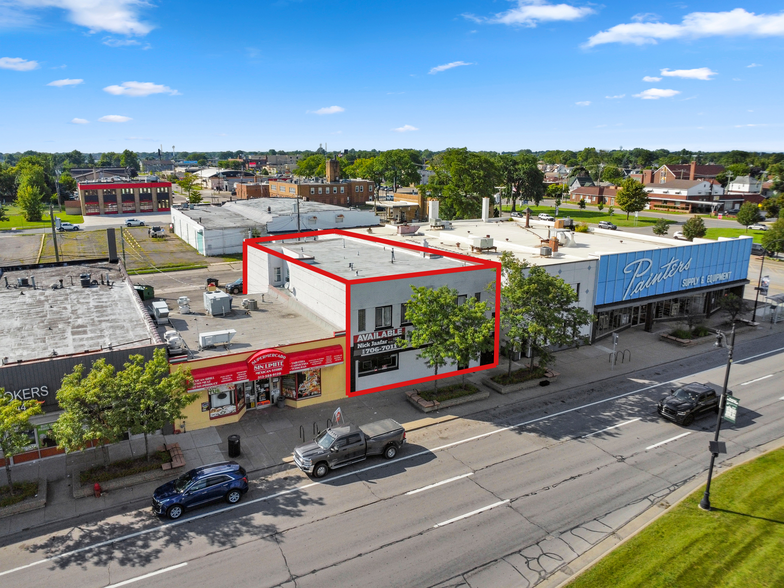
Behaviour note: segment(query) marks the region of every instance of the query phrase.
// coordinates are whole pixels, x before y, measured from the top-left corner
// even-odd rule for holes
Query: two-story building
[[[170,210],[172,194],[172,183],[153,177],[144,177],[142,182],[138,179],[110,178],[99,180],[88,180],[79,182],[78,189],[82,215],[88,216],[95,215],[140,214],[166,211]]]

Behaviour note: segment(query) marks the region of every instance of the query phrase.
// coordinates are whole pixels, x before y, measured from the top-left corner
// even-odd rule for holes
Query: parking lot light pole
[[[728,382],[732,360],[735,338],[735,323],[733,322],[729,344],[727,348],[728,354],[724,382],[721,396],[719,402],[718,412],[714,440],[710,447],[711,456],[707,483],[703,498],[699,504],[700,509],[708,511],[711,510],[710,497],[710,487],[715,459],[718,455],[719,451],[718,443],[724,409],[726,405]],[[717,337],[716,346],[722,346],[726,345],[726,335],[721,331],[717,331]]]

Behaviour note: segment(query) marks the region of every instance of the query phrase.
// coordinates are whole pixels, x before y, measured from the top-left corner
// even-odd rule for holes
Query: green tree
[[[772,253],[781,253],[784,249],[784,217],[780,217],[762,234],[761,243],[766,250]]]
[[[4,458],[6,475],[8,482],[10,495],[14,495],[14,488],[11,469],[11,456],[23,452],[30,443],[27,433],[33,428],[29,422],[30,417],[43,413],[39,402],[29,402],[25,405],[22,401],[14,399],[12,395],[6,393],[4,388],[0,387],[0,456]]]
[[[544,174],[538,167],[537,162],[535,157],[524,154],[517,155],[518,163],[518,168],[515,188],[518,198],[524,201],[533,201],[538,207],[545,195]],[[563,188],[567,188],[564,184]]]
[[[615,202],[623,211],[627,213],[627,221],[631,212],[635,212],[643,210],[648,203],[649,199],[644,187],[641,183],[632,178],[628,178],[621,183],[621,188],[619,189],[615,198]]]
[[[37,222],[41,221],[43,217],[44,207],[42,200],[42,194],[36,186],[25,185],[19,188],[17,195],[17,204],[21,209],[26,221],[31,222]]]
[[[533,370],[535,358],[539,358],[538,365],[545,367],[554,360],[550,348],[579,344],[586,339],[579,333],[582,327],[591,323],[593,317],[583,308],[576,306],[578,295],[570,286],[559,277],[549,275],[543,267],[530,265],[525,261],[518,260],[511,252],[504,252],[501,257],[502,271],[500,321],[503,333],[510,343],[511,351],[522,351],[527,346],[531,348],[530,366]],[[511,352],[507,372],[511,374]]]
[[[749,202],[745,202],[740,208],[736,218],[737,222],[745,227],[745,231],[747,232],[749,226],[756,223],[760,220],[759,209],[754,203]]]
[[[183,409],[197,398],[198,394],[189,394],[188,390],[193,381],[188,370],[179,370],[171,374],[166,351],[162,349],[156,349],[152,359],[146,362],[142,355],[131,355],[121,371],[117,372],[114,389],[113,405],[118,414],[118,428],[128,431],[132,434],[144,434],[145,454],[149,461],[148,435],[154,433],[165,425],[183,419]]]
[[[719,307],[728,317],[732,324],[736,321],[737,316],[748,310],[747,306],[743,298],[732,293],[728,293],[718,300]]]
[[[100,167],[119,167],[121,162],[121,156],[114,152],[106,152],[102,153],[97,165]]]
[[[186,173],[184,178],[177,180],[176,183],[185,193],[190,203],[197,203],[201,202],[202,198],[201,196],[198,177],[193,174]]]
[[[682,231],[685,239],[691,241],[695,238],[700,238],[704,237],[707,231],[703,219],[698,216],[693,216],[684,223]]]
[[[85,367],[81,364],[76,365],[71,373],[65,375],[57,395],[57,401],[63,412],[57,421],[52,426],[58,446],[69,452],[83,450],[92,444],[101,444],[103,451],[104,464],[108,466],[109,460],[107,444],[120,439],[123,432],[113,403],[115,398],[115,369],[102,358],[93,363],[92,367],[85,376]]]
[[[481,200],[485,197],[492,198],[499,180],[498,166],[494,160],[483,154],[470,152],[465,148],[450,148],[435,157],[430,166],[435,173],[427,186],[431,197],[440,200],[440,214],[444,219],[465,218],[478,218],[481,212]],[[518,197],[522,196],[518,190]]]
[[[350,177],[354,177],[368,180],[374,182],[374,213],[377,208],[378,197],[381,185],[384,178],[384,171],[382,162],[376,157],[370,158],[359,158],[355,160],[353,165],[349,169]]]
[[[652,229],[655,235],[659,236],[663,236],[668,234],[669,226],[670,223],[664,218],[659,218],[655,224]]]
[[[15,198],[17,189],[16,182],[16,174],[14,168],[5,163],[0,163],[0,201],[5,200],[9,201]]]
[[[139,160],[137,154],[127,149],[125,149],[120,156],[120,165],[123,167],[129,168],[133,170],[137,173],[139,172],[141,168]]]
[[[298,161],[297,166],[294,168],[293,173],[299,176],[316,177],[324,177],[326,174],[326,159],[324,155],[315,154]]]
[[[601,179],[602,181],[609,182],[615,185],[619,185],[623,182],[624,178],[623,172],[617,167],[613,166],[607,166],[602,170]]]
[[[770,219],[779,216],[781,209],[784,208],[784,193],[766,198],[760,204],[760,210],[764,211]]]
[[[468,367],[471,361],[478,361],[482,353],[491,350],[494,345],[493,333],[494,329],[494,321],[488,317],[488,304],[484,302],[479,302],[472,296],[467,296],[462,304],[458,303],[456,315],[450,325],[450,331],[453,337],[453,348],[450,354],[457,366]],[[462,380],[464,387],[466,375],[463,370]]]
[[[608,209],[608,214],[609,216],[613,216],[614,214],[614,206],[609,206]]]
[[[583,210],[586,208],[586,202],[584,198],[581,198],[578,204],[580,209]]]
[[[59,181],[61,193],[72,194],[76,193],[78,187],[77,183],[70,173],[67,171],[60,174]]]

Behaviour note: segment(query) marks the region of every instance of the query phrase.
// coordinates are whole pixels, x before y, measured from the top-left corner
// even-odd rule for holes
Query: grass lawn
[[[732,238],[736,238],[740,236],[745,235],[753,237],[753,241],[757,243],[761,243],[761,239],[765,232],[766,231],[754,231],[750,230],[746,231],[742,226],[738,228],[708,228],[705,238],[717,240],[719,237]]]
[[[781,473],[784,468],[784,450],[780,449],[734,469],[714,479],[711,490],[712,512],[705,512],[697,508],[704,491],[703,487],[637,535],[611,553],[590,570],[569,584],[568,588],[688,588],[692,587],[755,588],[784,587],[784,486],[781,482]]]
[[[31,223],[26,221],[19,207],[14,204],[5,208],[9,220],[0,222],[0,230],[18,229],[27,228],[47,228],[51,227],[51,221],[47,208],[44,213],[42,222],[35,222]],[[70,222],[74,224],[78,224],[83,222],[83,217],[80,215],[69,215],[64,212],[58,213],[55,206],[54,216],[66,222]]]
[[[439,387],[437,393],[432,389],[418,391],[420,397],[426,400],[434,400],[441,402],[477,393],[480,390],[471,384],[466,383],[465,386],[461,384],[457,384]]]
[[[35,497],[38,491],[38,481],[33,482],[16,482],[14,485],[14,495],[10,495],[10,490],[8,486],[4,486],[0,487],[0,508],[14,505],[27,499]]]
[[[608,215],[607,206],[601,211],[595,208],[586,208],[585,210],[561,207],[559,210],[559,217],[569,217],[575,220],[590,223],[596,224],[600,221],[609,221],[620,227],[647,226],[655,225],[659,219],[657,217],[641,216],[635,220],[633,214],[626,220],[626,214],[616,207],[613,216]],[[555,208],[550,206],[530,206],[533,217],[543,212],[553,215],[555,215]],[[519,211],[524,211],[526,207],[518,204],[516,208]],[[507,212],[511,211],[511,206],[504,206],[502,211]],[[672,224],[676,221],[667,220],[668,224]]]

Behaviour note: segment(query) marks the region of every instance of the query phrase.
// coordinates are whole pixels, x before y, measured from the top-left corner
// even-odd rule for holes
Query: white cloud
[[[102,43],[108,46],[113,47],[133,46],[140,45],[139,41],[132,39],[117,39],[110,37],[105,37],[102,41]]]
[[[0,69],[6,69],[18,71],[29,71],[38,68],[39,66],[38,62],[21,58],[2,57],[0,60]]]
[[[615,99],[621,99],[625,97],[625,94],[620,94],[622,95],[606,96],[606,99],[614,100]]]
[[[432,68],[429,72],[429,74],[434,74],[451,69],[456,67],[474,65],[474,63],[467,62],[461,61],[452,62],[447,64],[440,65]]]
[[[671,89],[662,89],[652,88],[644,91],[638,94],[632,95],[637,98],[645,99],[650,100],[656,100],[662,98],[668,98],[680,94],[680,91],[675,90]]]
[[[398,132],[403,132],[418,131],[419,129],[413,126],[406,124],[404,126],[392,129],[393,131]]]
[[[154,94],[159,94],[164,93],[172,95],[179,95],[179,91],[171,89],[167,86],[148,82],[141,82],[132,81],[128,82],[124,82],[120,85],[112,85],[104,88],[105,92],[115,95],[122,95],[136,97],[142,97]]]
[[[132,120],[132,118],[126,116],[118,115],[107,115],[97,119],[102,122],[123,123]]]
[[[543,0],[517,0],[517,7],[498,13],[491,17],[480,17],[470,14],[462,14],[466,18],[480,23],[501,24],[519,26],[534,27],[540,22],[569,21],[577,20],[596,12],[592,9],[587,7],[577,7],[567,4],[550,4]]]
[[[643,77],[642,81],[647,82],[657,82],[661,81],[662,77],[646,76],[644,77]]]
[[[577,105],[580,106],[589,106],[591,103],[591,101],[579,101],[574,103]]]
[[[89,124],[89,121],[85,119],[79,118],[73,118],[71,121],[72,124],[78,124],[82,125],[85,124]]]
[[[735,125],[735,128],[758,127],[766,127],[770,125],[766,124],[744,124],[742,125]]]
[[[705,66],[701,68],[682,70],[670,70],[667,68],[661,70],[661,75],[667,77],[677,77],[681,78],[702,80],[706,81],[711,80],[713,75],[714,76],[718,74]]]
[[[761,64],[753,63],[745,67],[749,68],[762,67],[762,65]]]
[[[324,107],[314,111],[306,111],[307,113],[311,113],[319,115],[327,115],[339,113],[345,111],[345,108],[335,105],[327,107]]]
[[[63,79],[59,80],[55,80],[46,85],[51,86],[60,87],[78,85],[83,83],[83,79]]]
[[[684,39],[694,39],[713,36],[732,37],[742,36],[759,37],[784,36],[784,12],[776,14],[757,14],[739,8],[726,12],[695,12],[686,15],[680,24],[673,24],[658,22],[637,22],[616,25],[589,38],[585,46],[590,47],[610,43],[634,44],[638,45],[653,44],[663,40]]]
[[[88,28],[93,32],[100,31],[106,31],[118,34],[144,36],[154,28],[152,24],[140,20],[140,13],[142,9],[152,5],[144,0],[9,0],[2,4],[14,4],[13,9],[19,17],[23,16],[29,20],[34,9],[58,8],[66,12],[66,19],[74,24]]]

